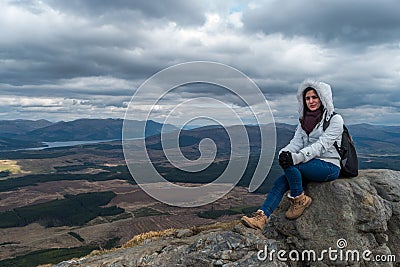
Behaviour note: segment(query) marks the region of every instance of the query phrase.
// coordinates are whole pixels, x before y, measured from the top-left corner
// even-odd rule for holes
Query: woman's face
[[[320,108],[321,104],[320,98],[318,96],[315,90],[311,90],[307,92],[305,96],[305,101],[307,106],[310,111],[314,111]]]

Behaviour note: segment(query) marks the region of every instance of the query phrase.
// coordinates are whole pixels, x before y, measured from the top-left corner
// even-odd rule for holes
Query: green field
[[[0,173],[17,174],[22,173],[21,167],[18,165],[17,161],[13,160],[0,160]]]
[[[0,192],[15,190],[22,187],[34,185],[41,183],[53,181],[70,180],[76,180],[99,181],[104,181],[116,179],[125,180],[131,183],[135,183],[129,172],[126,166],[108,167],[102,166],[98,168],[102,168],[106,171],[104,172],[93,175],[94,174],[76,174],[62,173],[40,174],[36,174],[26,175],[22,177],[14,178],[10,179],[0,180]]]
[[[74,258],[78,258],[84,256],[88,254],[92,251],[97,249],[100,247],[90,245],[81,247],[69,248],[49,249],[32,252],[28,254],[11,259],[8,259],[0,261],[0,266],[5,267],[30,267],[37,266],[41,264],[54,263],[52,264],[58,263],[62,261],[67,260]]]
[[[108,216],[120,214],[124,212],[124,209],[114,206],[105,208],[101,207],[109,203],[116,195],[114,192],[109,191],[103,192],[84,193],[76,195],[65,195],[63,199],[55,200],[43,203],[16,208],[12,210],[0,213],[0,228],[19,227],[27,225],[31,223],[36,222],[46,227],[67,226],[80,226],[99,216]]]
[[[140,208],[134,211],[133,212],[136,218],[140,217],[154,216],[161,215],[169,215],[169,213],[164,213],[157,210],[153,209],[149,207],[142,207],[144,208]]]

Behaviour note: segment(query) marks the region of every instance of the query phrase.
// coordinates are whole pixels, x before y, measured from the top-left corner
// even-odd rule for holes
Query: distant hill
[[[193,146],[195,150],[200,141],[205,138],[211,138],[216,144],[221,153],[230,153],[230,140],[227,131],[221,126],[206,126],[189,130],[182,130],[180,134],[180,147]],[[278,150],[287,144],[293,136],[296,126],[282,123],[276,123],[276,132],[277,142],[276,146]],[[246,130],[248,134],[250,147],[259,151],[261,143],[259,126],[246,126]],[[160,135],[155,135],[148,138],[146,144],[148,144],[148,148],[161,150]],[[230,126],[229,129],[234,132],[238,126]]]
[[[108,119],[103,120],[101,119],[79,119],[77,120],[67,122],[61,121],[48,126],[31,131],[25,134],[24,138],[49,142],[56,141],[71,141],[84,140],[119,139],[121,136],[122,120]]]
[[[366,124],[348,125],[350,132],[353,137],[359,157],[360,168],[383,168],[399,170],[400,162],[400,127],[396,126],[379,126]],[[208,137],[214,141],[218,149],[217,156],[230,155],[231,146],[229,138],[225,129],[221,127],[202,127],[194,129],[181,131],[179,143],[184,155],[189,158],[195,159],[200,156],[198,149],[198,145],[201,140]],[[276,123],[276,138],[277,136],[276,152],[286,145],[293,136],[296,126],[280,123]],[[261,143],[260,132],[258,126],[245,126],[249,137],[251,155],[256,157],[259,152]],[[148,149],[161,150],[160,135],[156,135],[147,139]]]
[[[33,147],[38,147],[42,146],[42,143],[40,142],[35,141],[31,140],[21,140],[8,138],[0,137],[0,151],[8,150],[12,150],[28,148]]]
[[[23,148],[40,146],[42,142],[38,142],[34,140],[25,140],[20,138],[20,136],[28,132],[45,127],[52,125],[52,122],[45,120],[24,120],[21,119],[17,120],[0,120],[0,150],[20,149]]]
[[[385,126],[365,124],[357,124],[355,125],[349,125],[349,130],[353,136],[359,152],[362,153],[369,154],[373,153],[380,154],[400,154],[400,126]]]
[[[80,119],[66,122],[62,121],[54,123],[45,120],[33,121],[26,120],[0,121],[0,150],[7,150],[36,147],[41,146],[41,142],[72,141],[84,141],[105,140],[114,139],[121,140],[123,123],[123,119]],[[162,124],[149,120],[146,125],[146,130],[144,134],[143,132],[145,121],[129,121],[129,138],[141,138],[159,134],[163,126]],[[167,132],[176,129],[173,125],[165,125],[163,129]]]
[[[49,121],[45,120],[41,119],[43,120],[1,120],[0,123],[0,137],[10,138],[38,129],[52,125],[53,123]]]
[[[357,124],[348,126],[350,132],[353,137],[358,153],[363,154],[381,154],[388,155],[388,154],[400,156],[400,127],[396,126],[379,126],[367,124]],[[197,145],[203,138],[211,138],[218,145],[216,146],[225,152],[229,152],[230,148],[230,143],[228,135],[224,128],[215,126],[211,127],[207,127],[207,126],[189,130],[182,130],[180,134],[180,143],[181,147]],[[296,126],[282,123],[276,123],[277,149],[278,150],[285,146],[290,140],[293,137]],[[246,129],[249,136],[250,144],[253,147],[260,147],[260,132],[258,126],[246,126]],[[160,135],[155,135],[148,139],[148,143],[152,149],[161,149],[160,139]],[[239,126],[229,126],[232,128]]]

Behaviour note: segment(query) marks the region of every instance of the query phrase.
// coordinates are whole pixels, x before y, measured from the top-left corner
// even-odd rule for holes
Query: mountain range
[[[79,119],[73,121],[63,122],[52,122],[44,120],[6,120],[0,121],[0,151],[44,146],[41,142],[74,141],[115,140],[121,140],[123,123],[123,119]],[[379,156],[394,157],[399,157],[400,135],[400,126],[388,126],[365,124],[355,124],[348,126],[356,145],[357,150],[361,157]],[[181,130],[180,135],[180,147],[192,146],[196,150],[201,139],[208,138],[213,139],[219,149],[223,152],[229,153],[230,145],[227,130],[222,127],[216,126],[207,126],[186,130]],[[158,150],[162,148],[160,142],[160,134],[163,124],[152,121],[147,121],[145,134],[143,131],[145,121],[130,121],[126,124],[129,128],[129,138],[148,138],[148,148]],[[282,123],[276,123],[277,150],[286,145],[293,135],[296,126]],[[246,126],[252,151],[259,149],[260,143],[259,126]],[[172,125],[164,125],[164,131],[168,133],[178,129]],[[235,133],[237,126],[232,126],[231,130]]]
[[[86,141],[103,140],[121,140],[123,124],[125,120],[119,119],[79,119],[72,121],[67,121],[52,122],[45,120],[6,120],[0,121],[0,150],[8,150],[30,148],[43,146],[42,142]],[[135,121],[131,120],[126,124],[129,129],[129,138],[142,138],[145,136],[152,136],[160,133],[163,126],[162,124],[149,120],[146,124],[146,129],[144,134],[143,132],[145,121]],[[176,130],[176,127],[169,125],[164,125],[165,132]]]

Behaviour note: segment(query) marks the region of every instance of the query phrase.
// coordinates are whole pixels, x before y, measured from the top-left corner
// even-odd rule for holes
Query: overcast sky
[[[0,63],[0,119],[47,119],[53,121],[67,121],[79,118],[123,118],[133,94],[144,81],[162,69],[188,61],[211,61],[226,64],[243,72],[259,86],[272,109],[275,121],[296,124],[297,112],[296,93],[298,85],[306,78],[315,78],[331,84],[337,112],[342,113],[347,124],[362,123],[400,125],[400,0],[383,0],[377,1],[359,0],[313,1],[309,0],[245,1],[189,1],[185,0],[157,1],[144,0],[140,1],[119,0],[109,1],[88,0],[84,1],[74,0],[13,1],[1,0],[0,5]],[[235,97],[217,86],[198,85],[179,88],[166,97],[165,105],[173,106],[197,96],[215,98],[247,115],[248,110]]]

